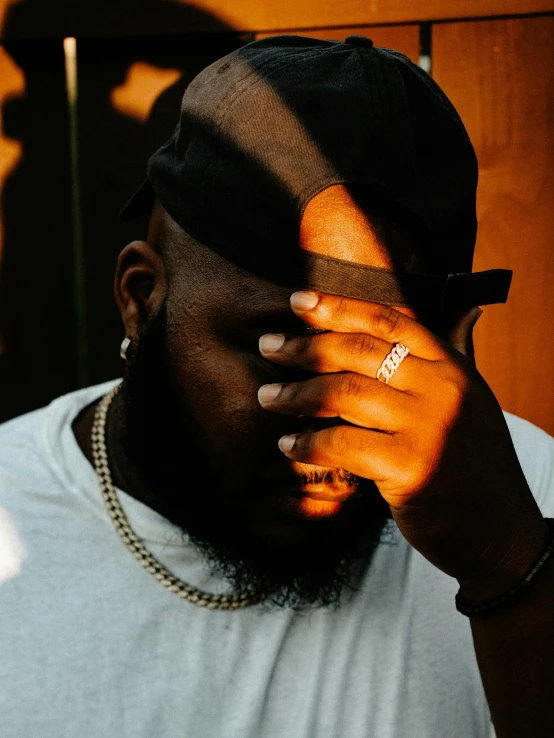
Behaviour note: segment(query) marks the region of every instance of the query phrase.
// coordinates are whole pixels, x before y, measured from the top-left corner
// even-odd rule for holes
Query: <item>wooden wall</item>
[[[143,236],[147,224],[121,224],[116,213],[142,177],[146,158],[172,130],[179,101],[187,82],[208,63],[249,40],[280,31],[340,39],[352,33],[369,35],[377,45],[390,46],[418,60],[421,37],[430,42],[432,73],[459,110],[477,150],[480,165],[479,230],[475,268],[503,267],[515,269],[509,304],[486,308],[477,328],[478,365],[505,408],[554,433],[554,344],[548,334],[554,319],[554,227],[551,223],[554,183],[554,155],[551,128],[554,117],[554,0],[459,0],[455,2],[386,0],[323,0],[300,3],[289,0],[202,0],[193,4],[160,0],[62,0],[54,5],[38,0],[0,0],[0,197],[0,421],[33,408],[78,385],[77,345],[87,349],[87,382],[101,381],[120,373],[118,354],[121,332],[110,290],[117,252],[130,239]],[[77,335],[75,325],[73,202],[62,38],[77,35],[79,79],[78,103],[80,223],[84,249],[86,330]]]
[[[514,277],[509,300],[506,305],[487,308],[476,329],[476,343],[479,366],[500,399],[504,408],[524,417],[554,433],[554,343],[548,339],[554,322],[554,229],[552,215],[554,202],[554,17],[534,17],[437,25],[433,34],[433,74],[459,110],[476,148],[480,167],[480,179],[478,205],[479,230],[474,269],[485,269],[500,265],[514,269]]]

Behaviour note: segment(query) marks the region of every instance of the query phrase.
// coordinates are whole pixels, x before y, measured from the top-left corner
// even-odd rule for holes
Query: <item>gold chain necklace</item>
[[[261,601],[262,597],[257,597],[253,592],[247,591],[231,594],[216,595],[202,591],[177,578],[167,569],[147,550],[131,527],[114,488],[109,467],[106,440],[106,423],[108,408],[120,388],[119,384],[102,398],[96,409],[92,430],[92,450],[94,465],[99,481],[101,490],[108,512],[117,532],[126,546],[145,570],[170,591],[193,604],[214,610],[236,610],[256,604]]]

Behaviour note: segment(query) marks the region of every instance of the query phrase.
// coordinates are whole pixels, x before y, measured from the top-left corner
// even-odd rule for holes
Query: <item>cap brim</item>
[[[149,181],[146,179],[119,213],[119,218],[123,221],[128,221],[151,213],[156,195]]]

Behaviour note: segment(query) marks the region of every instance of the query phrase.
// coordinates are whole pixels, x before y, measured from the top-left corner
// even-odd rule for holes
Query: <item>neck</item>
[[[127,460],[122,443],[124,424],[124,401],[121,391],[114,398],[108,412],[106,432],[106,441],[109,465],[113,483],[117,487],[158,512],[167,517],[156,495],[146,487],[135,468]],[[73,421],[72,428],[79,447],[90,463],[94,466],[92,451],[92,430],[96,408],[100,399],[85,407]]]

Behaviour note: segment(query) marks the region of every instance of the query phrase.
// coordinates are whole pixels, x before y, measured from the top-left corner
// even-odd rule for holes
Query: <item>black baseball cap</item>
[[[155,197],[185,232],[239,266],[280,283],[319,287],[309,275],[327,273],[332,265],[337,294],[345,283],[363,282],[354,296],[398,305],[418,302],[458,313],[472,305],[506,301],[512,272],[499,269],[470,275],[477,228],[476,210],[477,162],[474,150],[457,111],[431,77],[400,52],[376,46],[364,36],[350,36],[343,42],[286,35],[266,38],[246,45],[210,65],[193,80],[183,96],[179,121],[171,138],[148,160],[147,179],[121,213],[125,220],[151,209]],[[418,282],[417,275],[395,273],[305,254],[298,248],[299,224],[306,205],[315,195],[334,184],[350,185],[396,204],[422,227],[437,281]],[[389,281],[389,295],[375,300],[375,274]]]

